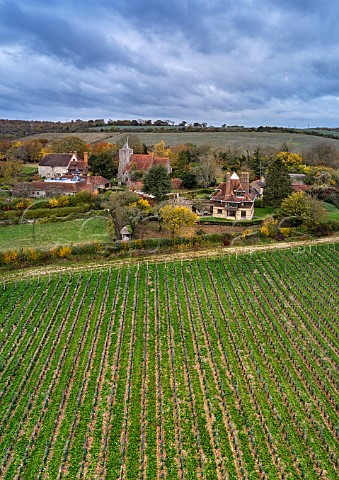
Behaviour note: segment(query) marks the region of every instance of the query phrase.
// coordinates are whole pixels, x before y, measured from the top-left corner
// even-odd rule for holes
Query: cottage
[[[212,216],[220,218],[224,218],[232,220],[248,220],[252,219],[254,211],[254,201],[256,197],[256,193],[254,191],[250,191],[249,178],[249,173],[245,172],[240,174],[240,178],[236,173],[231,174],[227,172],[226,177],[226,182],[221,183],[216,193],[210,198],[213,205],[213,211]]]
[[[58,178],[67,175],[86,175],[88,172],[88,152],[84,152],[84,160],[80,159],[76,153],[62,153],[48,154],[43,157],[39,164],[38,170],[40,178]]]
[[[132,149],[128,146],[128,140],[123,147],[123,148],[119,150],[119,161],[118,172],[117,177],[119,181],[129,183],[131,182],[133,173],[135,171],[139,171],[143,173],[147,173],[152,166],[161,164],[165,167],[168,174],[172,171],[169,159],[166,157],[159,157],[154,155],[154,153],[150,154],[134,154]]]

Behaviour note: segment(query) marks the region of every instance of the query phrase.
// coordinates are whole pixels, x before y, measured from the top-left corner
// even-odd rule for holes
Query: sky
[[[336,0],[49,0],[0,0],[0,118],[62,121],[76,119],[158,119],[193,122],[205,122],[209,125],[235,125],[254,126],[265,125],[303,128],[320,126],[339,127],[339,4]]]

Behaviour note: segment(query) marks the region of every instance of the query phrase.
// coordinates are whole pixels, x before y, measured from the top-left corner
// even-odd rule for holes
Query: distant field
[[[237,146],[245,150],[249,150],[253,151],[257,146],[266,147],[280,148],[283,142],[289,146],[290,151],[297,152],[310,148],[313,144],[323,140],[334,144],[339,151],[339,140],[330,139],[326,139],[316,136],[299,134],[258,132],[179,132],[169,133],[165,131],[160,133],[146,132],[138,132],[132,135],[137,135],[144,144],[149,145],[153,145],[163,140],[170,146],[189,143],[196,145],[208,144],[213,148],[224,148]],[[88,143],[94,143],[100,141],[105,141],[115,143],[127,134],[122,132],[113,134],[105,132],[95,132],[93,133],[83,133],[66,134],[55,133],[43,134],[28,136],[21,139],[22,140],[33,138],[45,138],[52,140],[72,135],[77,136],[81,138]]]
[[[163,139],[167,145],[171,146],[181,144],[190,143],[196,145],[208,144],[213,148],[224,148],[238,146],[246,150],[253,150],[258,146],[280,148],[283,142],[289,146],[290,151],[299,152],[304,149],[310,148],[313,144],[323,140],[321,137],[299,134],[258,132],[200,132],[166,133],[167,132],[157,133],[148,132],[142,133],[135,133],[145,145],[153,145]],[[109,142],[115,142],[122,136],[127,135],[122,133],[106,139]],[[339,151],[339,140],[326,139],[326,141],[334,143]]]
[[[104,242],[108,241],[108,236],[105,218],[98,217],[95,217],[84,220],[76,220],[58,223],[38,224],[25,224],[0,227],[0,251],[24,248],[37,248],[46,246],[51,247],[58,244],[63,245],[73,243],[100,241]]]
[[[80,133],[76,132],[77,133],[42,133],[30,135],[23,137],[18,139],[18,141],[22,141],[29,140],[36,138],[42,138],[46,139],[50,141],[56,140],[72,136],[80,138],[87,143],[93,143],[107,139],[108,137],[112,138],[112,132],[107,133],[101,132]]]

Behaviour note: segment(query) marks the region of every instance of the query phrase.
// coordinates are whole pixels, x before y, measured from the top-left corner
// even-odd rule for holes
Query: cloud
[[[336,3],[332,0],[322,2],[295,0],[234,1],[228,0],[172,0],[168,2],[152,0],[143,3],[139,0],[49,1],[0,0],[0,109],[2,117],[55,119],[76,118],[166,118],[213,123],[288,124],[295,120],[299,123],[318,116],[317,124],[323,125],[336,122],[332,107],[339,97],[337,77],[339,72]]]

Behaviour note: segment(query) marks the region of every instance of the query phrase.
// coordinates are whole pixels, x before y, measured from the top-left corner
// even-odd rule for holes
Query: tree
[[[174,241],[175,235],[179,232],[181,228],[191,226],[195,224],[199,217],[188,208],[183,206],[176,206],[166,205],[160,209],[160,216],[163,223],[166,229],[171,232]]]
[[[307,164],[314,165],[325,165],[333,167],[338,169],[339,163],[339,158],[337,150],[334,144],[329,141],[324,140],[317,142],[313,145],[308,150],[303,152],[302,155]]]
[[[94,175],[100,175],[109,179],[115,176],[118,170],[117,158],[115,154],[115,148],[110,150],[102,151],[96,154],[92,154],[89,158],[89,164],[90,172]]]
[[[191,172],[187,171],[182,176],[182,187],[185,188],[192,189],[190,188],[195,188],[197,184],[195,175]]]
[[[282,162],[293,172],[294,171],[303,164],[303,160],[301,156],[295,153],[293,153],[285,151],[280,151],[277,155],[277,157],[281,158]]]
[[[167,193],[171,192],[171,183],[170,179],[167,174],[166,168],[162,165],[153,165],[145,175],[143,179],[143,191],[146,193],[154,195],[154,196],[157,201],[161,201],[165,199]]]
[[[172,148],[170,158],[173,174],[175,177],[182,178],[186,173],[190,171],[191,156],[190,152],[186,147],[182,146],[183,147],[176,147]]]
[[[278,209],[283,199],[287,197],[292,191],[291,182],[288,172],[287,168],[284,164],[281,158],[277,157],[269,166],[265,180],[265,184],[263,196],[263,201],[266,206],[272,206]]]
[[[11,183],[16,180],[18,176],[22,173],[23,163],[24,162],[17,160],[13,161],[7,160],[9,161],[0,161],[0,183]]]
[[[87,148],[86,144],[81,138],[74,136],[68,136],[51,142],[51,148],[53,153],[66,153],[77,152],[78,156],[82,157]]]
[[[281,205],[278,211],[279,218],[283,219],[285,218],[289,223],[293,225],[297,225],[310,220],[311,216],[311,208],[310,203],[306,194],[302,191],[298,191],[292,193],[287,197],[282,200]]]
[[[154,145],[154,155],[156,156],[165,157],[169,157],[171,152],[171,150],[170,148],[166,148],[165,143],[162,139],[160,142]]]
[[[144,149],[143,144],[139,136],[134,134],[124,134],[116,143],[118,149],[121,149],[125,144],[127,141],[130,148],[133,149],[133,153],[137,154],[141,154],[144,153]]]
[[[213,183],[215,183],[216,178],[218,171],[217,163],[213,155],[208,154],[201,157],[195,167],[193,167],[192,171],[196,177],[197,183],[205,188],[209,186]]]
[[[121,237],[120,230],[126,225],[131,225],[133,228],[142,219],[144,214],[142,208],[138,208],[137,203],[139,199],[138,195],[137,195],[132,192],[128,191],[124,191],[111,194],[108,201],[104,206],[109,212],[113,220],[116,238],[120,239]]]

